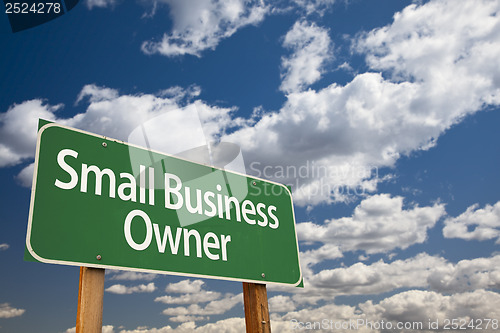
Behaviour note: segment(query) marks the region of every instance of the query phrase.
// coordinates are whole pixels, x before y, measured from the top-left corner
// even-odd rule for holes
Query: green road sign
[[[260,283],[299,285],[302,278],[299,262],[298,247],[291,194],[286,186],[167,155],[108,138],[48,122],[39,129],[26,245],[27,251],[35,260],[46,263],[120,269],[213,278]]]

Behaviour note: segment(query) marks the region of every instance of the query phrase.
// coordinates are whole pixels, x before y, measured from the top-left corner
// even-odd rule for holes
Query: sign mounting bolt
[[[102,258],[100,254],[99,253],[96,257],[97,260],[101,260],[101,258]]]
[[[107,147],[107,143],[105,142],[103,142],[102,145],[105,149]]]
[[[265,273],[263,273],[261,274],[262,278],[265,278]]]
[[[256,185],[256,181],[254,181],[251,183],[255,186]]]

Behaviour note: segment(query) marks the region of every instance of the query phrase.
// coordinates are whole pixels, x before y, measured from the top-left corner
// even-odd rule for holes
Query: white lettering
[[[268,214],[274,222],[274,224],[271,224],[270,222],[269,227],[271,227],[273,229],[277,229],[279,226],[279,221],[275,214],[272,213],[275,212],[277,208],[274,206],[269,206],[268,209]]]
[[[136,202],[136,181],[132,174],[126,173],[120,173],[120,178],[125,178],[129,180],[129,182],[120,184],[117,190],[119,198],[124,201],[129,201]],[[129,195],[125,194],[125,189],[129,189]]]
[[[247,214],[255,215],[256,213],[255,207],[253,203],[249,200],[245,200],[242,204],[242,214],[244,219],[248,224],[252,224],[252,225],[256,224],[256,221],[255,220],[248,217]]]
[[[100,170],[96,165],[87,166],[87,164],[82,164],[81,187],[81,192],[87,193],[88,173],[92,172],[96,175],[95,188],[95,195],[101,195],[102,189],[102,179],[103,175],[107,175],[109,178],[109,197],[114,198],[115,196],[115,191],[116,183],[115,176],[112,170],[105,168],[107,169]]]
[[[150,219],[148,215],[144,212],[140,210],[132,210],[127,216],[125,220],[124,227],[124,234],[127,242],[134,250],[141,251],[149,247],[152,239],[152,224]],[[142,218],[145,224],[146,228],[146,235],[144,241],[140,244],[136,243],[132,237],[131,232],[131,226],[133,218],[137,216]]]
[[[70,175],[70,180],[67,184],[57,179],[55,182],[55,186],[65,190],[72,189],[77,185],[78,181],[78,175],[76,171],[69,165],[64,160],[65,156],[71,156],[77,158],[79,152],[69,149],[63,149],[58,153],[57,157],[57,161],[60,167]]]
[[[181,194],[180,195],[180,190],[182,186],[182,183],[179,177],[173,174],[167,173],[165,173],[165,207],[171,209],[179,209],[183,204],[183,198]],[[171,194],[175,195],[177,199],[177,203],[171,203],[171,199],[170,194]],[[170,180],[174,180],[176,184],[174,188],[173,189],[170,185]]]
[[[202,257],[201,250],[201,239],[199,234],[197,230],[194,229],[190,230],[184,229],[184,255],[186,256],[190,256],[189,241],[190,236],[194,236],[195,238],[196,243],[197,257],[201,258]]]
[[[219,241],[217,237],[214,233],[210,232],[206,234],[205,235],[203,241],[203,246],[204,252],[207,257],[212,260],[219,260],[219,254],[212,254],[209,249],[219,249],[220,245]],[[213,243],[208,241],[211,237],[213,239]]]
[[[170,246],[171,253],[176,256],[180,244],[180,240],[182,232],[182,228],[176,228],[176,234],[174,242],[170,226],[166,225],[164,231],[163,239],[161,239],[161,235],[159,229],[158,224],[153,224],[153,227],[158,248],[159,253],[165,253],[166,243],[168,242]]]

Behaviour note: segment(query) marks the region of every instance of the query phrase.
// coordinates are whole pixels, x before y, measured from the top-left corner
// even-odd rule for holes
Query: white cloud
[[[316,249],[300,252],[300,262],[303,276],[307,277],[312,276],[313,272],[313,266],[323,261],[333,259],[337,259],[343,257],[343,255],[338,245],[332,244],[325,244]]]
[[[191,280],[187,279],[174,283],[167,284],[166,292],[182,294],[178,296],[173,296],[167,295],[155,298],[155,302],[161,302],[165,304],[190,304],[188,307],[171,307],[164,310],[163,314],[170,316],[170,320],[177,322],[198,321],[207,320],[209,315],[223,314],[238,304],[242,302],[242,294],[237,295],[229,294],[223,295],[218,292],[204,290],[202,288],[205,283],[201,280]],[[200,306],[201,303],[207,303],[206,305]]]
[[[313,14],[317,14],[321,16],[323,15],[325,11],[331,8],[335,2],[335,0],[294,0],[295,3],[301,8],[306,10],[306,14],[309,15]]]
[[[187,319],[191,320],[194,318],[202,318],[202,316],[216,315],[220,315],[225,313],[231,309],[238,304],[243,303],[243,298],[242,294],[235,295],[231,294],[226,294],[223,298],[211,301],[203,307],[202,307],[197,304],[192,304],[187,307],[172,307],[165,309],[162,313],[168,316],[171,316],[171,320],[177,321],[181,321],[183,319]]]
[[[339,295],[377,295],[402,289],[410,289],[414,288],[427,289],[441,293],[455,293],[472,291],[480,289],[500,289],[500,255],[487,258],[478,258],[470,260],[462,260],[456,263],[452,263],[439,256],[431,256],[425,253],[421,253],[412,258],[387,262],[382,260],[369,264],[359,262],[347,267],[342,267],[330,269],[322,269],[314,273],[312,269],[304,269],[304,282],[306,289],[294,289],[292,299],[297,304],[317,304],[318,300],[328,301]],[[289,288],[271,287],[274,291],[290,292]]]
[[[165,304],[183,304],[202,303],[212,301],[217,299],[221,297],[221,293],[212,291],[201,290],[201,291],[195,293],[191,293],[183,294],[179,296],[173,296],[167,295],[155,298],[155,302],[161,302]]]
[[[471,319],[484,318],[497,319],[500,314],[500,294],[494,292],[482,290],[478,290],[471,292],[454,294],[449,296],[430,291],[410,290],[387,298],[374,305],[371,301],[359,305],[362,312],[369,318],[378,318],[378,320],[409,322],[423,322],[424,332],[433,332],[428,327],[429,320],[434,321],[438,320],[440,324],[438,328],[443,329],[444,319],[462,319],[468,324]],[[490,323],[489,328],[485,330],[486,326],[483,322],[482,329],[488,332],[495,332]],[[477,325],[478,321],[473,322]]]
[[[407,209],[403,209],[403,197],[392,197],[387,194],[379,194],[366,198],[356,207],[352,216],[336,219],[328,220],[322,225],[309,222],[297,224],[297,232],[300,241],[313,242],[319,242],[333,246],[337,246],[342,252],[362,250],[368,254],[379,253],[385,253],[397,248],[405,249],[414,244],[423,243],[427,238],[427,230],[433,227],[438,220],[445,214],[444,205],[436,203],[432,206],[424,207],[415,206]],[[317,258],[314,262],[319,262],[321,258]],[[319,253],[314,256],[322,255]]]
[[[173,22],[173,29],[169,34],[165,33],[160,41],[148,41],[143,43],[142,48],[143,52],[150,54],[158,53],[166,56],[191,55],[200,56],[202,51],[215,48],[221,40],[230,37],[239,29],[248,25],[255,25],[262,21],[269,9],[262,0],[232,0],[228,1],[216,0],[210,1],[198,0],[194,1],[162,0],[170,6],[170,12]]]
[[[178,137],[183,137],[182,144],[190,148],[200,146],[200,137],[193,134],[203,126],[201,134],[204,144],[211,141],[215,141],[225,127],[233,126],[242,120],[234,119],[230,115],[234,108],[223,108],[208,105],[200,101],[187,102],[190,98],[198,95],[200,89],[192,86],[185,90],[176,88],[167,92],[161,91],[158,96],[150,94],[126,95],[121,95],[114,89],[92,85],[87,85],[82,88],[77,100],[78,104],[87,99],[89,104],[85,112],[70,118],[57,117],[56,112],[62,105],[52,106],[36,99],[13,105],[8,111],[0,115],[0,167],[12,166],[34,158],[37,133],[38,117],[127,142],[132,131],[145,122],[154,118],[158,126],[158,131],[147,132],[151,140],[168,143],[163,152],[170,153],[175,153],[168,150],[170,146],[180,147]],[[33,165],[27,165],[16,178],[22,185],[31,186]],[[187,122],[182,117],[188,114],[195,114],[197,122]],[[177,126],[171,121],[174,117],[184,121],[182,127]]]
[[[19,184],[24,187],[28,187],[28,188],[32,186],[34,169],[34,163],[31,163],[24,167],[19,174],[15,177]]]
[[[288,296],[281,295],[277,295],[268,299],[269,309],[270,312],[288,312],[293,311],[296,309],[296,305],[292,298]]]
[[[409,288],[424,287],[428,286],[428,278],[432,270],[439,266],[446,264],[446,260],[442,258],[431,256],[424,253],[416,256],[416,257],[404,260],[398,260],[388,263],[381,260],[369,265],[362,263],[357,263],[349,267],[322,270],[305,281],[314,288],[320,288],[323,292],[336,295],[378,294],[395,290],[401,288]]]
[[[442,265],[431,270],[427,279],[430,288],[444,293],[448,293],[468,291],[476,289],[500,289],[500,255],[489,258],[479,258],[468,260],[462,260],[455,264],[450,264]]]
[[[85,3],[88,9],[90,10],[95,7],[102,8],[112,7],[116,4],[116,0],[86,0]]]
[[[102,333],[115,333],[113,325],[105,325],[103,326],[102,327]],[[69,329],[68,329],[64,332],[67,333],[75,333],[76,331],[76,327],[74,327]]]
[[[317,26],[313,23],[309,23],[305,21],[299,22],[298,20],[284,38],[283,46],[287,48],[292,49],[293,53],[291,56],[282,58],[282,65],[284,72],[281,77],[283,78],[280,89],[287,93],[300,91],[320,79],[325,63],[333,57],[331,54],[331,41],[328,35],[328,30]]]
[[[166,292],[179,293],[196,293],[201,292],[202,288],[202,287],[205,283],[204,281],[200,280],[192,280],[186,279],[188,280],[183,280],[176,283],[172,283],[168,284],[165,290]]]
[[[439,327],[442,331],[444,319],[461,319],[467,322],[472,319],[476,319],[475,323],[478,324],[477,318],[491,318],[495,319],[500,317],[500,294],[480,289],[478,290],[450,295],[445,295],[432,291],[412,290],[406,291],[393,295],[381,300],[377,303],[369,301],[352,306],[344,305],[328,304],[317,307],[310,307],[299,310],[289,311],[285,314],[271,313],[271,322],[272,330],[276,332],[297,332],[297,321],[304,325],[318,323],[325,325],[333,325],[333,328],[325,327],[340,332],[351,332],[355,330],[360,333],[377,332],[383,332],[383,330],[371,329],[369,325],[391,322],[396,326],[396,322],[407,323],[422,323],[423,329],[412,330],[425,333],[436,332],[428,329],[429,321],[439,321]],[[175,328],[168,326],[160,328],[138,328],[134,330],[121,330],[120,333],[185,333],[189,332],[202,333],[214,333],[218,332],[237,333],[245,331],[245,325],[244,318],[229,318],[197,327],[194,322],[186,322]],[[350,321],[360,325],[356,328],[335,328],[335,325],[349,325]],[[490,323],[489,329],[485,329],[485,323],[483,320],[482,332],[495,332]],[[394,329],[389,331],[399,332],[404,331]]]
[[[451,325],[451,319],[458,319],[465,320],[468,324],[471,319],[475,319],[474,324],[480,323],[476,318],[498,318],[500,305],[500,295],[494,292],[482,290],[452,295],[443,295],[432,291],[410,290],[383,299],[377,303],[370,301],[353,306],[329,304],[323,306],[303,309],[282,315],[272,315],[271,322],[273,331],[286,332],[295,332],[299,330],[298,321],[302,324],[302,329],[306,331],[306,325],[313,325],[324,330],[333,330],[344,333],[355,331],[362,333],[375,332],[418,332],[429,333],[437,331],[429,328],[429,320],[433,322],[439,321],[439,331],[443,330],[444,319],[450,320],[448,331]],[[484,321],[482,321],[482,331],[495,333],[496,329],[492,329],[490,321],[488,330]],[[415,329],[395,329],[398,322],[404,325],[414,325]],[[380,327],[382,322],[393,325],[392,329],[377,329],[371,327]]]
[[[496,244],[500,242],[500,201],[492,206],[487,204],[484,208],[479,208],[477,204],[468,207],[466,211],[457,217],[453,218],[451,217],[446,219],[444,223],[443,234],[445,238],[459,238],[469,240],[478,240],[480,241],[497,238]]]
[[[199,316],[189,315],[179,315],[171,317],[168,319],[174,322],[179,322],[183,323],[188,322],[192,322],[208,320],[210,318],[208,317]]]
[[[118,284],[113,285],[105,289],[105,291],[116,294],[122,294],[143,293],[150,293],[156,290],[156,285],[152,282],[146,285],[142,284],[135,286],[128,287],[124,285]]]
[[[433,1],[421,5],[413,4],[397,15],[392,24],[356,37],[355,50],[365,55],[370,68],[382,73],[361,73],[344,86],[332,84],[322,89],[290,93],[280,111],[263,115],[254,123],[231,118],[232,108],[219,108],[197,101],[180,108],[197,108],[207,119],[203,120],[208,136],[222,136],[222,140],[240,145],[246,160],[256,162],[250,166],[249,172],[257,176],[264,176],[264,169],[270,179],[294,186],[294,201],[300,205],[314,205],[347,200],[356,195],[365,195],[376,190],[377,183],[385,179],[378,177],[378,168],[392,167],[401,155],[432,147],[440,135],[467,115],[482,109],[487,104],[498,104],[500,100],[500,67],[497,55],[500,51],[500,42],[498,38],[500,15],[495,14],[498,6],[495,2],[479,1],[471,5],[467,2]],[[69,125],[123,140],[137,125],[158,115],[178,108],[177,99],[148,94],[136,95],[120,95],[112,89],[90,85],[83,88],[78,100],[88,97],[89,105],[86,112],[69,119],[57,119]],[[56,119],[55,111],[62,106],[50,106],[39,100],[31,100],[11,107],[0,119],[0,165],[5,166],[18,164],[33,157],[37,117],[41,114],[50,119]],[[240,2],[214,3],[196,6],[193,10],[212,12],[218,6],[238,17]],[[179,3],[179,25],[186,28],[196,15],[189,17],[188,5]],[[241,126],[229,135],[224,135],[224,127]],[[235,6],[233,11],[226,8],[229,3]],[[296,174],[302,167],[306,175]]]
[[[9,303],[1,303],[0,306],[0,318],[11,318],[20,316],[26,311],[23,309],[19,309],[11,307]]]
[[[498,88],[498,60],[496,56],[500,49],[500,42],[497,37],[500,32],[498,13],[500,9],[500,4],[496,1],[486,0],[458,3],[448,0],[434,0],[423,5],[413,4],[394,15],[394,22],[389,26],[370,31],[360,39],[357,45],[359,51],[367,53],[367,62],[372,68],[391,72],[395,79],[419,81],[432,84],[427,87],[442,88],[433,92],[434,98],[446,92],[454,94],[450,97],[460,97],[459,103],[466,102],[465,107],[479,108],[482,103],[499,103]],[[452,88],[441,86],[445,82],[449,83],[453,81]],[[464,96],[459,95],[466,91],[469,93]]]
[[[106,274],[112,275],[109,278],[109,280],[127,280],[131,281],[142,280],[151,281],[155,279],[158,275],[157,274],[147,273],[143,273],[131,271],[106,270]]]
[[[103,101],[107,101],[115,99],[119,97],[118,90],[114,89],[103,87],[96,86],[95,84],[90,84],[84,86],[80,92],[75,103],[77,104],[87,97],[91,103],[94,103]]]
[[[306,328],[309,323],[319,322],[321,324],[324,320],[336,322],[347,321],[351,320],[355,321],[358,319],[363,317],[361,313],[353,306],[328,304],[323,306],[303,309],[296,311],[290,312],[281,316],[277,315],[272,316],[271,321],[272,330],[280,332],[295,332],[303,330],[305,331],[312,330]],[[352,329],[351,332],[353,331],[363,333],[368,332],[361,327],[360,329]],[[335,329],[335,325],[331,330],[342,332],[346,332],[349,330]],[[322,326],[316,326],[316,330]],[[325,331],[329,328],[325,326]],[[298,324],[299,322],[303,324]]]
[[[240,333],[245,331],[245,323],[244,318],[227,318],[213,323],[209,323],[205,325],[197,327],[194,322],[186,322],[174,328],[170,326],[166,326],[161,328],[138,328],[134,330],[123,330],[119,333],[192,333],[190,332],[199,333],[217,333],[221,332],[228,333]]]
[[[1,244],[0,245],[0,251],[2,251],[6,250],[10,247],[9,244],[3,243]]]
[[[33,99],[35,100],[26,101],[19,104],[15,104],[8,109],[7,112],[0,114],[0,167],[15,165],[21,163],[22,161],[33,157],[35,152],[35,145],[37,133],[38,118],[42,118],[48,120],[53,120],[56,118],[55,114],[62,106],[61,104],[52,106],[45,104],[41,99]]]
[[[497,13],[499,4],[493,1],[462,2],[446,1],[432,1],[422,5],[412,4],[396,15],[392,24],[356,37],[354,50],[365,56],[371,72],[361,73],[344,86],[332,84],[322,89],[290,93],[283,107],[277,112],[263,115],[255,125],[244,127],[224,139],[241,145],[246,159],[259,162],[251,173],[262,176],[265,168],[271,179],[294,186],[294,200],[303,205],[347,200],[355,189],[362,194],[376,190],[378,168],[392,167],[401,155],[432,147],[440,135],[467,115],[482,109],[487,105],[498,105],[500,101],[500,61],[497,56],[500,52],[500,17]],[[297,177],[286,169],[298,170],[301,166],[310,171],[305,177]],[[279,173],[284,168],[287,172]]]

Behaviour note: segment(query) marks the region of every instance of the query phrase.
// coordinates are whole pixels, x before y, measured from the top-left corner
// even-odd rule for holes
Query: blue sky
[[[0,94],[0,199],[0,332],[73,332],[75,327],[79,268],[23,261],[38,117],[123,140],[140,124],[176,109],[198,111],[206,139],[239,144],[249,174],[292,185],[305,289],[267,286],[273,331],[292,332],[296,320],[304,323],[328,319],[339,323],[359,319],[374,322],[423,322],[451,319],[500,319],[500,258],[499,133],[500,75],[500,2],[496,1],[403,1],[319,0],[269,1],[83,0],[72,11],[50,22],[18,33],[10,32],[6,15],[0,17]],[[244,325],[241,283],[169,276],[108,271],[105,284],[103,332],[242,332]],[[197,130],[190,124],[166,124],[170,130],[150,135],[183,146]],[[378,331],[361,327],[360,332]],[[292,170],[306,170],[297,176]]]

